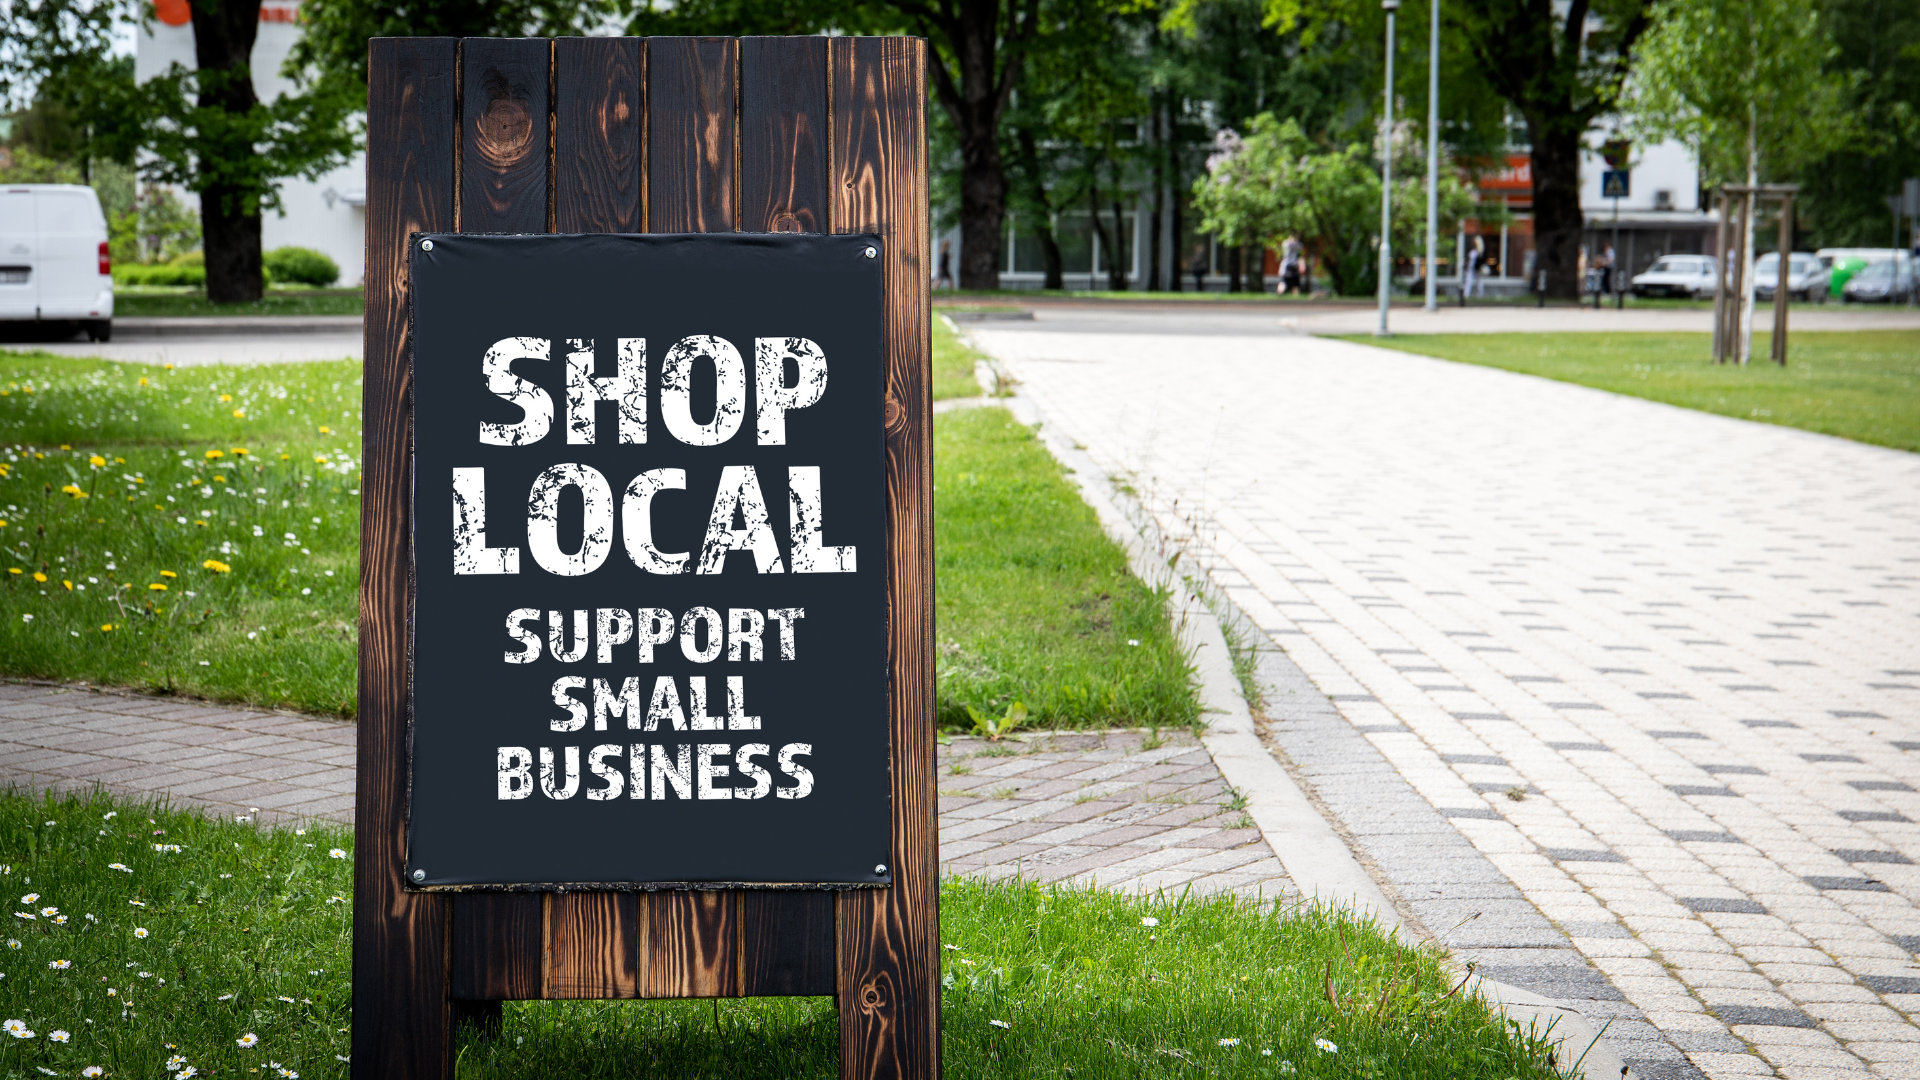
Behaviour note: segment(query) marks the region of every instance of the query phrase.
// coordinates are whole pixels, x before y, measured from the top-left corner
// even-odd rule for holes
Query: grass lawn
[[[1765,360],[1772,335],[1756,333],[1753,348],[1756,360],[1746,368],[1711,364],[1711,336],[1704,333],[1621,333],[1402,335],[1386,340],[1353,335],[1350,340],[1555,379],[1723,415],[1804,429],[1909,451],[1920,450],[1920,330],[1861,330],[1833,332],[1793,332],[1789,364],[1783,369]]]
[[[204,288],[136,288],[116,287],[115,317],[281,315],[363,315],[364,297],[361,288],[328,288],[270,289],[260,301],[226,305],[211,304],[206,298]]]
[[[932,322],[932,397],[934,401],[979,396],[982,390],[974,375],[975,363],[985,356],[967,344],[950,328],[946,319],[936,312]]]
[[[175,369],[32,354],[0,355],[0,674],[111,684],[343,716],[355,712],[359,501],[360,367],[352,361]],[[941,718],[968,727],[966,705],[1002,714],[1018,699],[1047,726],[1180,725],[1197,716],[1186,670],[1158,598],[1126,573],[1124,561],[1043,447],[1001,409],[936,418],[936,537],[938,560]],[[944,379],[973,389],[970,353],[936,323]]]
[[[1333,1077],[1387,1080],[1546,1080],[1554,1076],[1542,1041],[1519,1037],[1479,1000],[1458,995],[1434,951],[1399,947],[1365,926],[1327,912],[1224,899],[1152,900],[1023,884],[950,881],[941,890],[945,1072],[954,1077]],[[91,1065],[113,1076],[165,1076],[169,1060],[185,1059],[173,1075],[345,1077],[349,1052],[351,839],[344,829],[270,830],[96,798],[58,798],[0,796],[0,885],[20,898],[0,963],[0,1017],[21,1023],[13,1038],[0,1038],[0,1068],[15,1076],[78,1076]],[[498,1036],[462,1031],[457,1068],[463,1077],[590,1076],[829,1077],[838,1075],[838,1024],[830,998],[666,1002],[509,1002]]]
[[[1041,726],[1153,726],[1191,724],[1198,716],[1185,659],[1173,639],[1162,597],[1129,573],[1123,551],[1101,532],[1097,519],[1037,437],[1004,409],[987,407],[945,413],[935,417],[935,503],[939,708],[942,725],[964,724],[966,705],[998,715],[1020,700]]]

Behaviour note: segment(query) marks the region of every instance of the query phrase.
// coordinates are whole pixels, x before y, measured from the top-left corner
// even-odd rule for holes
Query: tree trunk
[[[252,82],[250,60],[259,25],[261,0],[204,1],[191,7],[195,43],[199,107],[219,109],[230,114],[246,114],[259,104]],[[260,208],[257,194],[226,185],[211,185],[199,191],[208,297],[212,303],[235,303],[259,300],[263,293]],[[234,146],[232,153],[252,153],[251,146]]]
[[[1149,111],[1153,144],[1152,167],[1153,201],[1151,220],[1147,284],[1147,291],[1161,291],[1163,287],[1161,264],[1163,257],[1163,231],[1166,211],[1165,146],[1161,125],[1162,111],[1159,103],[1154,103]]]
[[[1088,287],[1090,291],[1095,289],[1099,270],[1099,256],[1103,256],[1110,269],[1116,258],[1114,245],[1108,236],[1101,214],[1098,197],[1099,193],[1097,178],[1098,161],[1089,168],[1088,202],[1090,219],[1097,256],[1090,266]]]
[[[1578,265],[1583,218],[1579,203],[1580,130],[1569,123],[1539,124],[1530,117],[1528,122],[1531,150],[1534,226],[1537,257],[1536,272],[1546,271],[1546,294],[1553,298],[1579,301],[1581,287]]]
[[[1121,292],[1128,290],[1131,258],[1127,248],[1130,237],[1125,228],[1122,205],[1117,197],[1111,203],[1113,215],[1115,244],[1108,262],[1109,291]],[[1115,176],[1112,191],[1115,195],[1120,194],[1119,179]]]
[[[1242,257],[1242,250],[1240,246],[1235,245],[1228,248],[1227,256],[1228,268],[1228,279],[1227,292],[1231,294],[1240,292],[1242,283],[1241,269]]]
[[[1180,184],[1180,174],[1177,148],[1172,148],[1171,143],[1177,135],[1172,116],[1169,115],[1170,148],[1168,161],[1173,179],[1174,196],[1171,201],[1170,235],[1172,252],[1172,273],[1169,285],[1170,291],[1183,292],[1183,279],[1187,269],[1183,243],[1183,208],[1185,193]]]
[[[1054,231],[1053,207],[1046,187],[1035,136],[1030,128],[1015,128],[1017,173],[1023,186],[1026,198],[1037,210],[1031,235],[1040,243],[1044,276],[1043,289],[1064,290],[1062,257]]]

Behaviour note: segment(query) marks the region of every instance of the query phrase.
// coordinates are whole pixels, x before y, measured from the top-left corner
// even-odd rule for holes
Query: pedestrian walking
[[[935,288],[952,290],[956,287],[951,268],[951,240],[943,240],[939,248],[937,266],[937,274],[935,282]]]
[[[1461,286],[1463,299],[1474,294],[1479,263],[1481,256],[1479,237],[1475,237],[1473,245],[1468,248],[1466,260],[1463,269],[1463,276]]]
[[[1304,272],[1304,249],[1298,238],[1290,236],[1284,241],[1280,269],[1281,280],[1277,290],[1278,295],[1285,295],[1290,292],[1298,294],[1303,292]]]

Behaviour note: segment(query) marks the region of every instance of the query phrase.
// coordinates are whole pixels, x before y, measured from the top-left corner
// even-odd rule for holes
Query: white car
[[[107,225],[94,189],[83,185],[31,184],[0,187],[0,323],[55,323],[84,329],[93,341],[110,340],[114,303]]]
[[[1716,260],[1709,255],[1668,255],[1660,258],[1646,271],[1631,278],[1631,292],[1638,297],[1684,297],[1691,298],[1710,297],[1716,293]]]
[[[1814,254],[1802,252],[1790,252],[1788,256],[1788,298],[1824,303],[1829,291],[1830,274],[1827,263]],[[1754,272],[1754,288],[1757,299],[1772,301],[1777,281],[1779,258],[1778,252],[1770,252],[1756,257]]]

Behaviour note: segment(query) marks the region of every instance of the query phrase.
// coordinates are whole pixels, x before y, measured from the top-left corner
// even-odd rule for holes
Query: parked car
[[[1631,278],[1631,292],[1638,297],[1710,297],[1716,293],[1717,262],[1712,256],[1696,255],[1669,255],[1660,258],[1645,272]]]
[[[1828,295],[1828,282],[1830,274],[1825,263],[1814,254],[1802,252],[1791,252],[1788,256],[1788,298],[1823,303]],[[1757,298],[1770,301],[1774,298],[1779,266],[1779,252],[1770,252],[1756,257],[1754,276],[1754,285]]]
[[[1822,248],[1815,253],[1828,268],[1830,281],[1829,288],[1831,297],[1844,299],[1844,289],[1850,278],[1873,263],[1907,255],[1903,250],[1894,248]]]
[[[1843,302],[1892,303],[1912,303],[1915,299],[1914,261],[1907,253],[1901,252],[1898,257],[1871,262],[1848,280],[1843,295]]]
[[[114,301],[106,221],[94,189],[83,185],[33,184],[0,187],[0,322],[64,323],[83,330],[95,341],[110,340]]]

